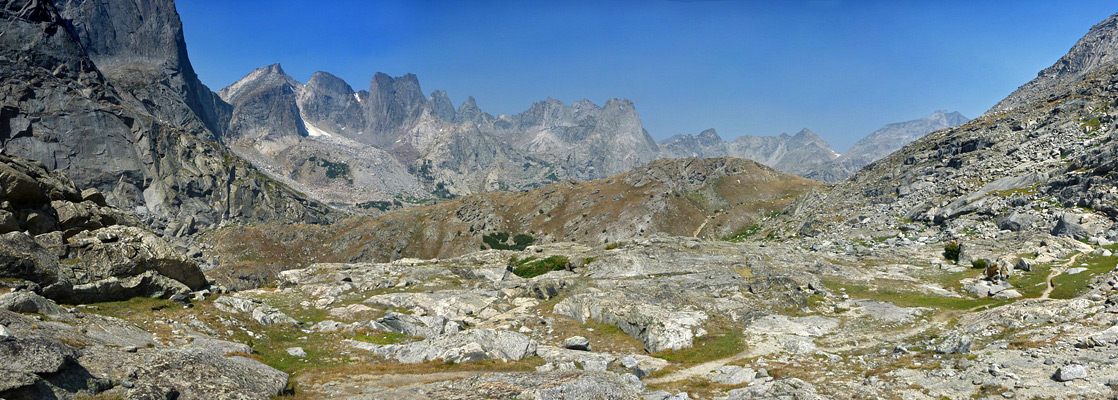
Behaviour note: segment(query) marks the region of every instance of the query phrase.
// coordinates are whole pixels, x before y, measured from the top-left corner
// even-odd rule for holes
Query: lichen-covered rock
[[[555,371],[539,373],[492,373],[480,374],[471,378],[431,383],[416,387],[400,389],[378,388],[369,388],[361,398],[394,399],[428,398],[452,400],[481,399],[582,400],[643,400],[644,385],[632,374],[619,374],[611,372],[589,371]]]
[[[69,278],[59,269],[58,256],[40,245],[33,237],[23,232],[10,232],[0,236],[0,277],[24,279],[32,281],[44,286],[57,282],[59,278]]]
[[[727,400],[756,400],[779,399],[813,400],[827,398],[819,395],[813,385],[797,378],[787,378],[783,379],[762,382],[751,384],[749,387],[729,390]]]

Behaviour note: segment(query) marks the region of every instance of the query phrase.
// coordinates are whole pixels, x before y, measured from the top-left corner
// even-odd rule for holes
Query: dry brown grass
[[[202,239],[212,244],[224,263],[216,271],[223,283],[240,288],[263,284],[282,269],[297,268],[318,262],[384,261],[402,257],[447,258],[479,250],[484,234],[496,232],[526,233],[542,241],[573,241],[596,246],[612,237],[637,237],[657,232],[688,236],[713,215],[699,236],[719,238],[748,226],[784,208],[796,197],[821,183],[782,173],[745,160],[729,160],[742,172],[712,179],[706,186],[694,191],[676,191],[657,180],[637,188],[624,182],[628,174],[594,181],[573,183],[564,181],[526,192],[494,192],[467,196],[426,206],[394,211],[380,216],[345,219],[330,226],[278,223],[226,228],[207,235]],[[492,214],[499,223],[484,229],[463,221],[459,214]],[[653,204],[662,204],[667,209],[652,214],[648,225],[639,229]],[[652,165],[669,169],[682,161],[662,160]],[[717,164],[718,160],[701,162]]]
[[[685,380],[675,381],[666,383],[654,384],[648,386],[648,390],[652,391],[659,390],[663,390],[672,393],[687,392],[691,398],[705,398],[724,397],[729,390],[747,385],[728,385],[711,382],[705,379],[693,377]]]

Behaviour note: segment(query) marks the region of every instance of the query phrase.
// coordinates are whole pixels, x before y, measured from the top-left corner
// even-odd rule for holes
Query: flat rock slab
[[[370,351],[378,355],[405,363],[418,363],[435,360],[463,363],[490,359],[517,360],[535,355],[537,348],[536,342],[521,334],[514,332],[478,329],[471,329],[453,334],[406,344],[379,345],[371,343],[352,341],[347,342],[354,347]]]

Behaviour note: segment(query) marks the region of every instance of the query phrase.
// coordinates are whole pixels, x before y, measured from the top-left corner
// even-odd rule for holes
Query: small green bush
[[[537,260],[533,257],[529,257],[522,260],[518,260],[514,257],[510,259],[510,263],[513,268],[512,272],[516,275],[525,278],[530,278],[542,275],[548,272],[567,269],[570,264],[569,258],[562,256],[551,256],[543,259]]]
[[[948,260],[954,261],[958,262],[961,249],[961,245],[956,242],[950,242],[945,245],[944,250],[944,257]]]
[[[482,240],[486,244],[492,249],[501,250],[510,250],[521,251],[536,241],[535,237],[525,234],[517,234],[512,237],[512,244],[508,243],[510,236],[509,232],[497,232],[495,233],[483,235]]]
[[[972,260],[972,264],[973,268],[985,270],[988,266],[989,264],[987,260],[983,259],[978,259],[973,261]]]

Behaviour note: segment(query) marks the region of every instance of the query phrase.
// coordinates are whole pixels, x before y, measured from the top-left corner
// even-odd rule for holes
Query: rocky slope
[[[1118,16],[1111,16],[1090,29],[1087,34],[1076,43],[1067,54],[1062,57],[1053,65],[1039,72],[1037,77],[1016,90],[989,110],[987,114],[1002,112],[1061,94],[1070,86],[1096,69],[1110,65],[1118,60]]]
[[[247,346],[205,338],[191,343],[162,343],[146,328],[112,317],[89,313],[100,306],[74,308],[66,305],[121,301],[158,302],[133,297],[171,299],[160,307],[190,306],[190,298],[203,299],[213,289],[197,265],[147,229],[139,227],[139,218],[130,212],[111,207],[97,189],[80,190],[61,172],[48,170],[42,163],[0,154],[0,306],[0,397],[12,399],[69,398],[97,395],[107,391],[128,389],[128,398],[233,398],[258,399],[282,393],[289,375],[249,358],[226,355],[231,351],[251,352]]]
[[[53,299],[71,304],[128,299],[135,296],[164,297],[183,296],[207,286],[207,281],[196,264],[146,229],[140,227],[137,215],[107,205],[104,196],[94,188],[81,191],[60,172],[49,170],[37,162],[0,155],[0,217],[4,222],[0,232],[0,278],[11,280]]]
[[[1102,66],[1042,97],[1022,100],[1025,104],[1005,111],[989,113],[964,125],[936,132],[865,168],[832,192],[808,199],[791,220],[794,227],[786,226],[785,233],[826,237],[886,237],[915,229],[938,229],[959,237],[974,236],[993,237],[1003,230],[1069,234],[1081,239],[1106,233],[1114,216],[1113,197],[1114,182],[1108,159],[1116,145],[1115,120],[1111,110],[1118,100],[1118,64]],[[1100,30],[1105,24],[1096,26],[1088,36],[1111,34]],[[1082,40],[1071,52],[1084,51]]]
[[[776,171],[749,160],[718,158],[704,159],[661,160],[614,177],[586,182],[565,181],[522,193],[498,192],[467,196],[429,206],[396,211],[381,216],[347,219],[330,226],[272,224],[227,228],[206,236],[205,241],[214,245],[215,263],[222,266],[212,273],[224,275],[223,282],[238,288],[275,274],[276,270],[314,262],[386,261],[403,257],[430,258],[456,256],[484,247],[494,247],[484,238],[503,234],[502,244],[512,244],[511,239],[521,233],[538,242],[573,241],[588,244],[610,243],[658,233],[714,239],[753,235],[755,225],[784,208],[796,197],[820,185],[816,182]]]
[[[223,130],[231,110],[198,81],[187,59],[180,23],[171,0],[156,0],[136,2],[114,1],[0,2],[5,30],[0,39],[0,98],[4,102],[0,116],[0,143],[6,153],[38,160],[50,167],[64,172],[81,187],[100,189],[110,204],[137,211],[154,229],[165,234],[179,232],[187,215],[199,227],[214,226],[225,221],[295,220],[300,221],[326,221],[329,211],[260,174],[255,168],[238,159],[219,143],[219,133]]]
[[[948,112],[944,110],[940,110],[925,118],[904,122],[889,124],[865,137],[854,144],[851,149],[841,155],[826,166],[817,168],[804,176],[814,179],[833,182],[845,179],[869,164],[883,158],[922,137],[936,131],[961,125],[970,120],[956,112]]]

